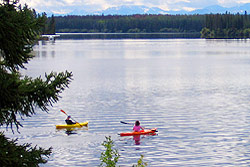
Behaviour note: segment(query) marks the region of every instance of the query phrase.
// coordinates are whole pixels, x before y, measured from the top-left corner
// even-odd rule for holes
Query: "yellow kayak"
[[[88,121],[85,121],[87,122],[72,124],[73,125],[64,124],[60,125],[56,125],[56,129],[70,128],[81,128],[83,126],[88,126]]]

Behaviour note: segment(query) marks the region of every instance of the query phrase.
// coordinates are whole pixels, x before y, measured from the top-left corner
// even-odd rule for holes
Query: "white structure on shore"
[[[48,40],[52,41],[56,40],[54,39],[61,36],[59,35],[42,35],[43,38],[47,38]]]

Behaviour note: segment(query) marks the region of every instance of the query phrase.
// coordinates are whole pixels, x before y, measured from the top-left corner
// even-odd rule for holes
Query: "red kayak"
[[[120,133],[120,136],[126,136],[141,135],[156,135],[157,129],[158,128],[155,128],[146,130],[141,130],[138,132],[130,132]]]

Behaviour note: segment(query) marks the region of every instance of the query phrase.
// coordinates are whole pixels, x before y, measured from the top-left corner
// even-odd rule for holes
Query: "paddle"
[[[61,109],[60,111],[66,115],[69,116],[65,111]],[[81,126],[81,124],[71,117],[72,119],[73,120]]]
[[[119,122],[121,123],[130,125],[134,125],[134,123],[129,123],[122,121]],[[141,127],[144,129],[145,129],[145,127]],[[146,129],[148,129],[147,127]]]
[[[119,122],[123,124],[134,125],[134,123],[129,123],[122,121]],[[143,129],[148,129],[150,128],[143,127]],[[157,130],[154,131],[157,132]]]
[[[132,125],[134,125],[134,123],[129,123],[122,121],[120,121],[120,123]]]

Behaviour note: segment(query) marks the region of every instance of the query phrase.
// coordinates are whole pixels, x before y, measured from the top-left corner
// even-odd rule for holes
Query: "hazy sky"
[[[250,3],[250,0],[20,0],[20,3],[24,4],[24,3],[28,4],[29,7],[33,8],[38,12],[43,12],[50,11],[55,12],[59,14],[60,13],[69,12],[75,9],[79,9],[87,11],[93,11],[102,10],[107,8],[112,7],[123,5],[143,5],[151,7],[158,7],[164,10],[192,10],[202,8],[213,5],[220,5],[224,7],[230,7],[240,5],[243,3]]]

